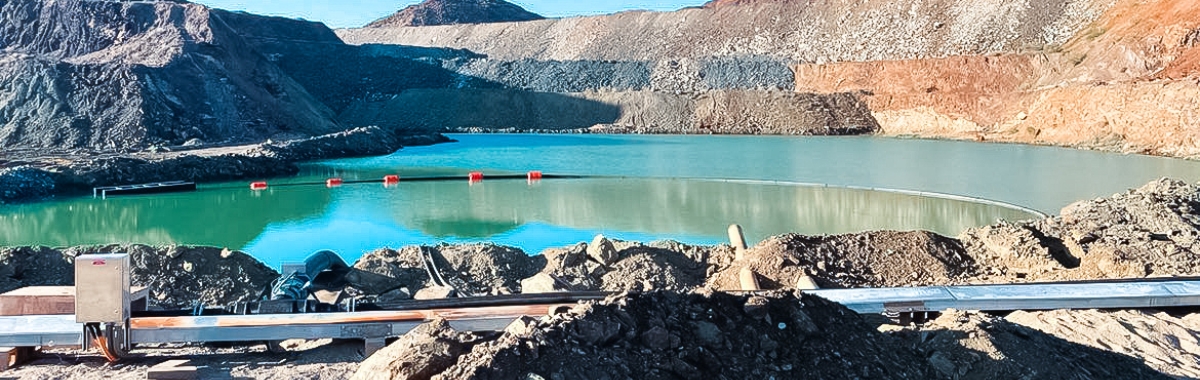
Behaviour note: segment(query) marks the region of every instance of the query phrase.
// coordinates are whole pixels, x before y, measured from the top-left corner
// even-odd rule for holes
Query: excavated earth
[[[600,302],[584,303],[566,314],[518,322],[501,334],[457,333],[437,324],[424,327],[362,364],[359,378],[516,378],[574,379],[605,372],[612,378],[689,378],[700,372],[728,379],[745,376],[787,378],[803,373],[822,378],[1138,378],[1195,377],[1199,351],[1196,318],[1185,311],[1071,311],[1019,312],[1004,316],[951,312],[924,326],[893,326],[814,298],[785,293],[810,281],[824,288],[902,286],[1185,276],[1200,274],[1195,241],[1200,234],[1200,186],[1164,179],[1128,192],[1069,206],[1057,217],[1018,223],[1003,223],[967,231],[957,239],[926,232],[881,231],[831,236],[782,235],[750,247],[740,261],[731,246],[691,246],[674,242],[636,243],[603,239],[530,255],[517,249],[493,245],[447,245],[378,250],[364,256],[353,267],[392,278],[385,295],[352,288],[351,292],[386,302],[428,298],[437,285],[421,264],[426,256],[434,260],[454,297],[559,291],[604,290],[621,294]],[[203,247],[132,246],[0,249],[0,292],[30,285],[71,285],[73,259],[80,254],[129,251],[135,258],[134,283],[150,286],[152,308],[189,308],[198,300],[211,306],[256,299],[277,273],[242,253]],[[294,376],[349,377],[363,357],[353,352],[360,346],[326,342],[293,342],[295,357],[258,353],[251,359],[220,363],[231,348],[188,345],[150,352],[122,367],[101,369],[123,377],[152,364],[167,353],[196,358],[214,373],[287,373]],[[74,351],[52,350],[51,355],[12,373],[37,378],[64,369],[75,379],[101,367],[89,354],[79,359],[54,359]],[[742,269],[752,270],[763,290],[786,292],[760,297],[739,296]],[[328,361],[313,356],[336,354],[340,359]]]

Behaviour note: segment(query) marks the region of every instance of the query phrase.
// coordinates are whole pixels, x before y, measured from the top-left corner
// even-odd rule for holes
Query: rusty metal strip
[[[339,313],[230,316],[135,318],[130,320],[131,330],[206,327],[262,327],[292,325],[354,324],[425,321],[440,318],[448,320],[466,320],[548,315],[549,311],[563,305],[527,305],[523,306],[507,306],[459,309],[449,309]]]

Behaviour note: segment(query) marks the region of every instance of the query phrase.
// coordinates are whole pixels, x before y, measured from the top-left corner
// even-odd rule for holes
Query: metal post
[[[740,290],[749,291],[757,291],[762,290],[758,280],[757,275],[754,271],[749,268],[743,268],[739,273],[739,277],[742,289]]]

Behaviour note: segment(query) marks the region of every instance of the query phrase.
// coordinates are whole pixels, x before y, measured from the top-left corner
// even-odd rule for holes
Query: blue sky
[[[357,27],[386,16],[406,6],[420,2],[420,0],[214,0],[195,0],[195,2],[216,8],[245,11],[258,14],[290,17],[323,22],[334,28]],[[547,17],[560,17],[612,13],[626,10],[641,9],[670,11],[689,6],[702,5],[706,0],[600,0],[596,1],[556,0],[534,0],[510,1],[527,9]]]

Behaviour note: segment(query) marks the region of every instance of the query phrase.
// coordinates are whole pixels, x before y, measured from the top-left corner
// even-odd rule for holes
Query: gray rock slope
[[[283,72],[226,21],[241,16],[188,3],[60,0],[56,1],[0,1],[0,146],[19,149],[88,149],[114,151],[135,149],[153,145],[178,145],[192,139],[213,142],[250,141],[281,133],[316,135],[340,130],[331,110]],[[273,30],[277,35],[304,35],[303,25],[277,23],[260,27],[292,30]],[[338,38],[327,33],[332,42]]]

